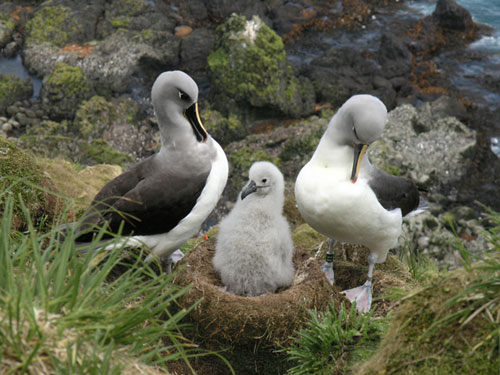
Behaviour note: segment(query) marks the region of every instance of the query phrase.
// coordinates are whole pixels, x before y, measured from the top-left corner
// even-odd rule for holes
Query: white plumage
[[[255,162],[249,170],[249,181],[242,191],[232,211],[221,221],[216,244],[216,250],[213,260],[214,269],[220,274],[223,283],[230,292],[241,295],[256,296],[275,291],[277,288],[290,286],[293,281],[295,272],[292,259],[294,248],[288,223],[282,213],[284,200],[284,177],[276,166],[268,162]]]
[[[368,146],[380,137],[387,121],[387,111],[385,105],[376,97],[369,95],[357,95],[350,98],[335,114],[310,161],[305,165],[298,175],[295,186],[295,196],[300,213],[310,226],[331,239],[326,263],[322,267],[329,280],[333,283],[334,277],[332,265],[334,240],[364,245],[370,249],[369,264],[367,281],[363,286],[344,291],[349,300],[357,302],[357,306],[360,311],[369,311],[371,304],[372,277],[374,264],[384,262],[390,248],[395,247],[401,233],[402,217],[419,208],[419,194],[416,185],[409,179],[390,175],[378,169],[369,162],[368,157],[363,157]]]

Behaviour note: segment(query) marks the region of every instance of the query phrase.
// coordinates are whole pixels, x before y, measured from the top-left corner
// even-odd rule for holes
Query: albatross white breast
[[[368,146],[380,137],[387,121],[387,111],[385,105],[376,97],[369,95],[358,95],[350,98],[335,114],[310,161],[305,165],[298,175],[295,186],[295,194],[299,211],[309,225],[319,232],[330,238],[327,260],[323,268],[330,282],[334,281],[332,264],[334,240],[363,245],[370,249],[368,278],[365,285],[344,292],[348,298],[357,302],[358,310],[368,311],[371,304],[371,284],[374,263],[385,262],[389,249],[395,247],[401,233],[402,217],[419,208],[419,193],[414,183],[408,179],[390,175],[374,167],[364,155]]]

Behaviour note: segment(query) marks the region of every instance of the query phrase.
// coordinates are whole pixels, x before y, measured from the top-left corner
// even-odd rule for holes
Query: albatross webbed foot
[[[371,280],[367,280],[365,284],[361,286],[354,288],[342,291],[343,294],[352,302],[356,302],[356,306],[359,313],[360,312],[365,313],[369,311],[371,307],[372,297],[372,284]]]

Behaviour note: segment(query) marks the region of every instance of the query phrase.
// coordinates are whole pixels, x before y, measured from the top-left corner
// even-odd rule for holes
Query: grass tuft
[[[343,302],[336,313],[333,302],[325,312],[310,311],[311,319],[306,328],[298,332],[291,346],[282,350],[286,352],[289,360],[296,364],[287,371],[291,375],[301,375],[310,374],[321,375],[346,374],[346,368],[352,367],[354,363],[364,359],[374,352],[385,330],[387,319],[375,318],[370,313],[364,314],[358,314],[354,303],[348,311]]]
[[[21,202],[29,230],[23,233],[13,230],[13,198],[8,198],[5,203],[0,226],[0,319],[0,373],[5,374],[129,374],[164,374],[167,362],[182,360],[188,363],[189,358],[200,353],[195,347],[190,347],[181,334],[182,319],[191,309],[172,310],[174,300],[187,291],[171,283],[174,275],[158,274],[143,262],[144,254],[138,254],[118,277],[113,274],[115,267],[123,265],[123,249],[106,252],[95,251],[99,237],[89,247],[87,254],[76,252],[74,244],[74,236],[69,230],[63,242],[59,242],[57,231],[41,232],[32,223],[26,206]]]

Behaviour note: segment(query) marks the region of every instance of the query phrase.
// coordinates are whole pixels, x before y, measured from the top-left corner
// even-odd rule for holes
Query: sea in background
[[[456,0],[456,2],[468,10],[471,14],[475,22],[487,25],[494,29],[491,35],[485,36],[470,45],[469,49],[486,53],[487,57],[486,59],[473,60],[466,64],[459,66],[452,80],[457,89],[463,88],[483,98],[485,106],[494,111],[500,112],[500,92],[493,92],[484,88],[480,83],[488,80],[500,82],[500,0]],[[423,16],[429,15],[435,10],[436,0],[409,0],[404,3],[419,13]],[[492,151],[500,158],[500,135],[490,138]],[[446,66],[446,53],[436,62]]]

